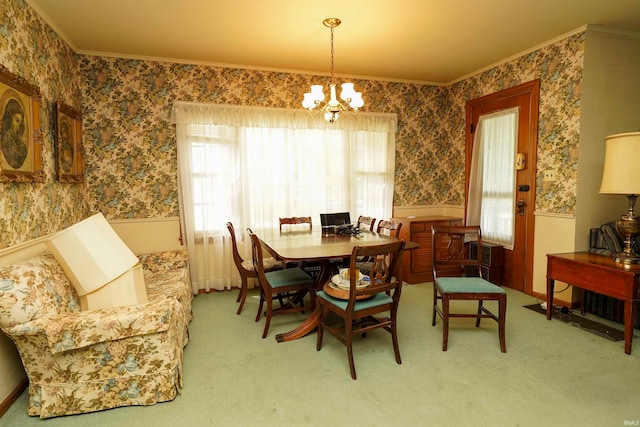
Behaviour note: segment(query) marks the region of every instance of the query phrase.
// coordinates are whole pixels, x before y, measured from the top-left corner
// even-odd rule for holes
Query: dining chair
[[[356,224],[357,227],[362,230],[366,229],[372,232],[374,231],[374,228],[376,219],[372,217],[366,216],[359,216],[359,217]]]
[[[334,287],[332,282],[328,282],[317,295],[317,313],[318,321],[316,350],[321,350],[324,332],[328,332],[346,346],[352,379],[357,379],[353,355],[353,335],[361,334],[364,339],[368,331],[381,328],[391,334],[396,363],[401,364],[397,332],[397,313],[402,287],[402,263],[397,261],[401,260],[405,244],[404,239],[392,242],[374,246],[354,247],[351,255],[349,268],[350,274],[348,290],[344,298],[338,297],[339,293],[331,292]],[[369,286],[362,286],[356,282],[356,259],[361,256],[371,256],[374,260],[370,274]],[[344,320],[337,323],[335,316],[327,316],[331,312]],[[327,322],[327,317],[335,318]]]
[[[307,224],[309,225],[309,229],[311,232],[312,228],[312,221],[310,216],[306,216],[308,217],[291,217],[279,218],[279,223],[280,231],[283,231],[283,225],[288,225]]]
[[[241,312],[245,303],[248,292],[248,278],[257,278],[252,259],[244,260],[239,252],[234,227],[231,222],[227,222],[226,226],[231,236],[233,259],[241,278],[241,284],[239,293],[236,302],[240,302],[237,312],[238,316]],[[265,257],[263,260],[264,271],[270,271],[277,270],[283,268],[282,262],[272,257]]]
[[[377,231],[379,233],[385,233],[395,237],[399,237],[401,228],[402,228],[402,223],[397,222],[392,219],[388,220],[381,220],[378,222]]]
[[[443,351],[447,351],[450,318],[476,318],[475,326],[479,327],[482,318],[491,318],[498,323],[499,338],[501,351],[506,353],[505,332],[505,327],[507,296],[504,289],[482,278],[481,259],[481,250],[476,251],[477,258],[469,259],[467,246],[469,241],[476,241],[479,249],[483,246],[480,226],[432,226],[433,288],[433,309],[432,326],[436,325],[436,313],[443,319]],[[478,302],[476,313],[451,311],[451,304],[452,300],[474,300]],[[498,301],[498,312],[497,316],[483,305],[484,301]]]
[[[267,272],[264,268],[264,263],[262,243],[259,237],[250,230],[248,230],[252,243],[252,251],[253,263],[260,286],[260,301],[255,321],[258,322],[262,316],[264,303],[266,302],[266,321],[262,338],[266,338],[269,329],[272,316],[305,311],[313,312],[316,304],[315,280],[299,267],[289,268]],[[280,303],[280,307],[274,310],[274,298]],[[307,293],[309,294],[309,305],[305,305],[304,300]],[[299,301],[300,305],[290,302]]]

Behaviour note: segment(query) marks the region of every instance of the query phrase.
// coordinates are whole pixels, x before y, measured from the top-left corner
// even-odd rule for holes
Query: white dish
[[[347,268],[342,268],[338,271],[343,280],[349,281],[350,278],[349,273],[349,269]],[[364,276],[363,275],[358,269],[357,271],[357,277],[356,279],[358,282],[362,280]]]
[[[350,281],[342,278],[340,274],[335,274],[331,279],[332,284],[343,290],[350,290]],[[364,288],[370,284],[370,280],[360,280],[356,282],[356,288]],[[361,277],[364,278],[364,276]]]

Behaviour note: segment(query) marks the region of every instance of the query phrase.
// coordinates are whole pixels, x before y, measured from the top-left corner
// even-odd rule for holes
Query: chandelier
[[[330,92],[330,98],[327,102],[323,103],[325,96],[322,85],[312,85],[310,92],[304,94],[304,98],[301,105],[313,115],[316,115],[323,111],[324,117],[329,123],[333,123],[339,118],[339,113],[345,111],[352,115],[356,115],[358,111],[364,104],[361,92],[355,92],[353,83],[345,83],[341,85],[341,89],[340,98],[343,102],[337,99],[334,75],[334,28],[341,24],[341,20],[337,18],[328,18],[323,21],[324,26],[331,28],[331,69]]]

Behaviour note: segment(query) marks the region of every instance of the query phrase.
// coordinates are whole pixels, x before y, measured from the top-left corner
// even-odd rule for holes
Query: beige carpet
[[[193,306],[194,319],[191,325],[191,341],[185,350],[185,389],[174,401],[147,407],[127,407],[102,412],[41,421],[26,415],[26,399],[24,394],[0,421],[3,426],[217,426],[616,426],[640,420],[640,348],[630,356],[623,353],[623,342],[612,342],[557,320],[547,321],[545,317],[522,306],[537,302],[533,298],[508,290],[507,354],[500,353],[496,323],[486,320],[478,330],[469,319],[452,319],[448,352],[441,352],[442,324],[431,327],[431,284],[404,286],[400,309],[399,334],[402,366],[395,363],[389,334],[375,330],[364,340],[358,339],[354,349],[358,380],[351,380],[344,346],[328,335],[320,353],[315,350],[315,333],[297,341],[277,344],[274,335],[294,328],[303,318],[302,314],[274,317],[268,338],[260,339],[263,323],[253,323],[257,302],[254,290],[241,315],[236,316],[236,291],[196,296]]]

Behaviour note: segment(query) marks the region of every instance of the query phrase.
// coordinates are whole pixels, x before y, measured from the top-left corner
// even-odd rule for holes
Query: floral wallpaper
[[[540,78],[540,96],[537,159],[536,198],[536,210],[548,213],[575,214],[580,116],[581,94],[585,33],[581,32],[486,71],[449,86],[451,105],[447,106],[447,120],[444,122],[452,141],[457,141],[456,148],[464,149],[465,133],[465,104],[467,100],[473,99]],[[552,183],[542,181],[542,172],[546,169],[555,169],[558,173],[557,181]],[[465,155],[463,151],[458,155]]]
[[[32,9],[22,0],[0,0],[0,63],[12,73],[18,75],[39,88],[42,100],[41,124],[43,131],[43,167],[45,174],[45,183],[0,183],[0,248],[14,245],[64,228],[85,217],[88,210],[86,184],[63,184],[58,182],[55,174],[53,121],[56,101],[61,101],[79,110],[81,105],[81,93],[78,79],[79,71],[78,57],[54,31],[46,25]]]
[[[0,63],[39,86],[43,94],[44,162],[47,179],[44,184],[0,184],[0,247],[14,244],[63,228],[93,212],[102,211],[108,219],[177,217],[178,213],[175,131],[169,120],[174,100],[285,108],[301,108],[299,101],[312,83],[327,83],[328,77],[75,54],[22,0],[0,0]],[[363,111],[398,114],[398,131],[396,139],[396,183],[394,201],[395,206],[463,205],[464,201],[464,153],[465,101],[539,78],[541,90],[538,153],[538,170],[553,167],[562,174],[556,183],[542,185],[541,175],[536,186],[537,211],[574,214],[575,207],[577,152],[584,42],[584,33],[579,33],[448,86],[424,85],[368,80],[353,81],[365,100]],[[86,166],[86,184],[60,184],[55,180],[51,118],[52,106],[58,99],[82,111]]]

